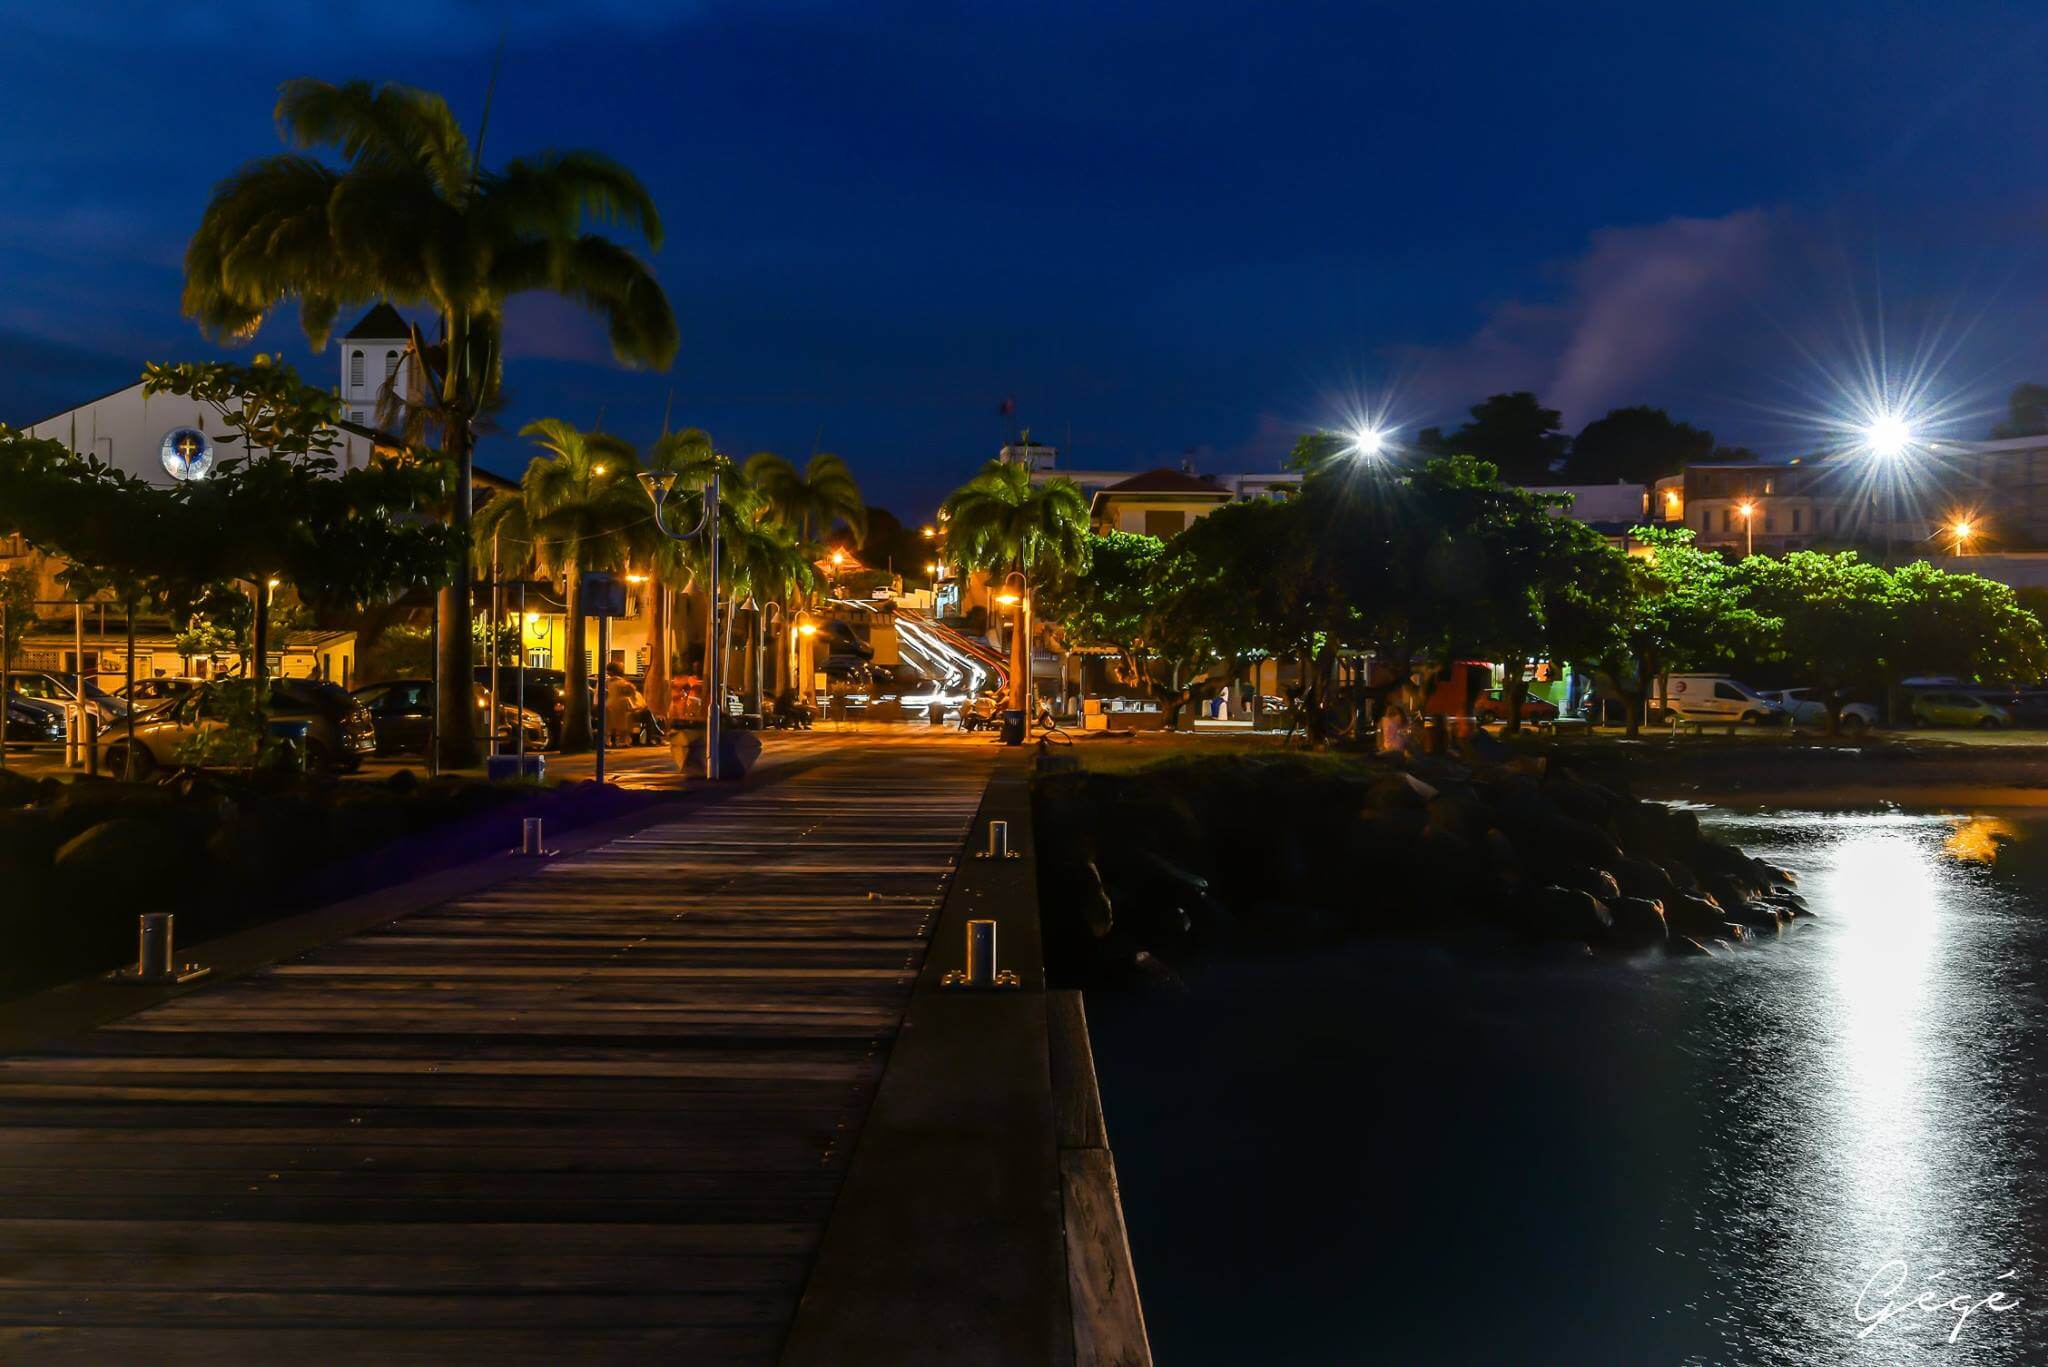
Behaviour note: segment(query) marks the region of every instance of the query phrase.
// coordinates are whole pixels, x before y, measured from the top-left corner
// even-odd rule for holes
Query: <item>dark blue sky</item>
[[[178,312],[179,260],[211,185],[244,159],[275,151],[274,88],[291,75],[389,78],[439,89],[473,122],[501,30],[506,50],[489,153],[592,145],[639,170],[663,209],[670,241],[656,262],[682,322],[683,351],[668,375],[632,375],[609,364],[599,332],[557,304],[518,308],[509,353],[513,420],[549,414],[651,437],[672,387],[677,421],[707,426],[728,451],[835,449],[854,463],[873,499],[916,517],[998,445],[1000,400],[1083,465],[1155,464],[1194,451],[1202,469],[1272,468],[1295,433],[1386,402],[1404,427],[1449,421],[1491,389],[1533,386],[1577,428],[1616,404],[1651,401],[1765,451],[1791,451],[1811,438],[1800,419],[1831,401],[1823,376],[1868,348],[1941,353],[1961,435],[1979,435],[2012,380],[2043,376],[2048,103],[2038,93],[2048,14],[2024,4],[1673,5],[1139,4],[527,3],[505,13],[460,1],[67,6],[0,1],[0,420],[29,421],[132,378],[143,360],[210,354]],[[308,363],[294,320],[261,339]],[[516,470],[524,456],[504,438],[489,459]]]

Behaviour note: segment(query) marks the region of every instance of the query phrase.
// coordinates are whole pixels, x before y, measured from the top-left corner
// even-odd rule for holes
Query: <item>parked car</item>
[[[73,677],[46,671],[13,672],[10,678],[15,691],[24,698],[52,703],[66,708],[77,701]],[[101,687],[94,679],[87,678],[84,687],[87,707],[97,718],[103,733],[114,723],[127,715],[128,703]]]
[[[1495,722],[1503,720],[1507,711],[1502,689],[1492,689],[1479,697],[1475,704],[1475,713],[1481,721]],[[1520,712],[1523,721],[1553,721],[1559,714],[1559,707],[1547,700],[1527,694],[1521,699]]]
[[[1778,705],[1798,728],[1824,730],[1827,723],[1827,710],[1824,689],[1799,687],[1787,689],[1762,691],[1760,696]],[[1852,735],[1860,734],[1878,723],[1878,714],[1875,707],[1864,702],[1849,701],[1842,704],[1839,717],[1839,726],[1842,733]]]
[[[1712,674],[1671,674],[1664,689],[1665,715],[1691,721],[1734,722],[1761,724],[1783,720],[1784,711],[1748,686],[1726,675]]]
[[[158,676],[134,681],[115,690],[115,694],[144,714],[160,710],[188,695],[203,684],[204,680],[182,677]]]
[[[353,696],[369,710],[376,726],[376,753],[426,752],[432,736],[434,704],[433,680],[413,678],[386,681],[356,689]],[[523,725],[525,750],[536,751],[546,747],[550,732],[540,713],[530,707],[522,709],[503,699],[503,681],[495,731],[501,748],[514,747]],[[473,684],[478,722],[488,713],[490,704],[487,685]]]
[[[1912,694],[1908,706],[1909,717],[1913,725],[1977,727],[1983,729],[2002,729],[2012,725],[2012,714],[2001,706],[1961,690],[1934,690]]]
[[[375,725],[367,709],[336,683],[307,679],[272,679],[268,712],[273,720],[306,722],[305,762],[308,770],[353,772],[377,745]],[[137,720],[134,731],[139,777],[154,768],[176,764],[179,745],[201,732],[223,726],[220,682],[208,682],[165,710]],[[118,735],[107,751],[109,768],[116,773],[128,772],[127,735]]]
[[[2020,727],[2037,727],[2048,726],[2048,689],[2030,688],[2026,689],[1969,689],[1972,695],[2003,709],[2009,714],[2013,725]]]
[[[561,743],[567,684],[565,672],[559,670],[500,666],[498,684],[501,705],[523,705],[541,718],[547,731],[547,748],[558,748]],[[596,707],[595,680],[587,685],[592,701],[591,735],[589,742],[593,743],[600,714]],[[486,665],[475,669],[476,681],[488,688],[491,669]],[[521,674],[525,676],[523,695],[521,691]]]
[[[8,743],[21,744],[61,743],[65,736],[63,710],[10,696],[6,701],[5,720],[5,736]]]

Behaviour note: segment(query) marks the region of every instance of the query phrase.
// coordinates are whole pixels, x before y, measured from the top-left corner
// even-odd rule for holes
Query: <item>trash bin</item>
[[[945,706],[943,702],[935,701],[928,706],[928,721],[933,726],[943,726],[945,719]]]
[[[1026,729],[1026,713],[1020,709],[1007,709],[1002,712],[1001,743],[1008,745],[1021,745],[1025,739]]]

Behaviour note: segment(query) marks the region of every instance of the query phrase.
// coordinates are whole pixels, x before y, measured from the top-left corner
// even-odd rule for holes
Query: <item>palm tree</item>
[[[542,153],[486,171],[479,155],[441,96],[395,84],[297,79],[284,84],[276,110],[280,131],[298,151],[253,161],[217,186],[187,251],[184,308],[212,336],[246,340],[276,310],[295,298],[306,335],[316,349],[323,346],[341,310],[381,300],[433,310],[440,335],[430,346],[414,331],[411,350],[426,396],[408,423],[408,439],[435,432],[454,481],[450,523],[467,534],[472,512],[472,452],[478,417],[495,398],[502,358],[500,339],[505,299],[526,291],[547,291],[572,299],[606,321],[615,355],[624,363],[666,368],[678,347],[677,323],[662,289],[644,261],[607,237],[582,231],[589,220],[636,228],[652,250],[662,241],[659,215],[641,183],[621,165],[589,151]],[[452,766],[473,763],[477,754],[469,707],[471,580],[466,560],[439,597],[441,761]],[[337,169],[305,152],[332,147],[343,162]]]
[[[767,601],[782,603],[785,615],[782,630],[789,631],[788,614],[795,596],[817,586],[817,573],[810,549],[794,540],[787,531],[764,517],[747,518],[743,513],[734,525],[721,529],[723,559],[731,584],[727,607],[728,642],[735,604],[743,597],[755,600],[755,641],[752,650],[752,679],[759,683],[764,670],[761,623]]]
[[[789,460],[765,450],[750,457],[742,471],[743,480],[764,498],[774,517],[794,533],[801,543],[825,538],[837,524],[845,524],[858,538],[866,535],[866,511],[855,479],[843,459],[831,453],[814,454],[800,473]]]
[[[1032,576],[1085,571],[1089,504],[1077,484],[1062,476],[1037,484],[1023,464],[997,459],[988,463],[972,480],[948,497],[942,507],[948,530],[948,551],[959,566],[997,576],[1020,572],[1024,579],[1012,649],[1011,710],[1022,712],[1028,707],[1031,659],[1029,604]]]
[[[639,467],[630,445],[606,433],[581,431],[558,419],[542,419],[522,429],[521,435],[534,438],[542,450],[522,476],[520,496],[499,498],[487,504],[479,520],[479,541],[486,547],[494,534],[503,542],[528,545],[542,572],[566,579],[565,699],[560,747],[565,754],[588,748],[591,732],[582,578],[585,571],[618,571],[647,554],[652,544],[652,517],[637,477]]]
[[[672,646],[669,604],[670,585],[680,583],[687,589],[693,571],[684,547],[664,537],[658,538],[646,557],[649,579],[647,592],[649,661],[645,690],[649,706],[659,715],[665,715],[669,700]],[[702,490],[719,463],[711,437],[700,428],[691,428],[675,433],[664,433],[646,453],[646,467],[652,471],[676,474],[676,488],[687,491]]]

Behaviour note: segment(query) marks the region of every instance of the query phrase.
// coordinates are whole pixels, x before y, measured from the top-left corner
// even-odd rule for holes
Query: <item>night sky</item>
[[[677,423],[707,426],[727,451],[841,452],[879,503],[919,517],[1003,439],[1002,401],[1079,465],[1273,469],[1297,432],[1385,406],[1404,428],[1450,422],[1490,390],[1533,387],[1576,429],[1614,405],[1649,401],[1767,453],[1798,450],[1835,374],[1862,353],[1936,356],[1961,436],[1981,436],[2013,380],[2045,378],[2048,103],[2039,86],[2048,15],[2027,4],[1712,5],[1119,4],[525,3],[505,14],[457,0],[322,4],[0,3],[0,420],[32,421],[135,378],[143,361],[216,354],[179,315],[180,257],[212,184],[245,159],[279,150],[271,114],[278,82],[295,75],[392,79],[440,90],[473,126],[501,35],[505,49],[488,159],[553,146],[603,149],[640,172],[663,210],[670,240],[656,259],[685,339],[670,373],[636,375],[611,365],[600,332],[564,305],[521,304],[509,340],[511,423],[546,414],[650,438],[672,389]],[[260,339],[332,383],[333,351],[313,362],[291,318]],[[525,463],[515,437],[495,438],[485,459],[512,472]]]

